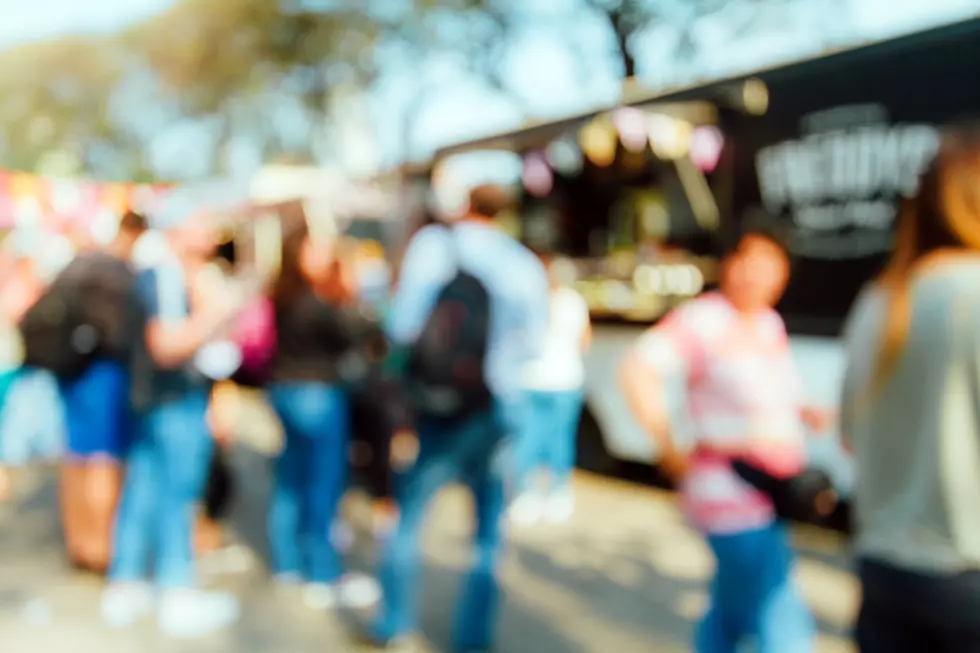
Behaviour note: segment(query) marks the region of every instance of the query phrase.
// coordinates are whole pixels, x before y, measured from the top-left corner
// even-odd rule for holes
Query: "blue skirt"
[[[130,408],[129,395],[130,382],[128,372],[124,365],[110,360],[95,361],[79,378],[59,383],[65,410],[67,433],[67,454],[71,457],[86,459],[94,457],[123,458],[131,442],[134,423]]]

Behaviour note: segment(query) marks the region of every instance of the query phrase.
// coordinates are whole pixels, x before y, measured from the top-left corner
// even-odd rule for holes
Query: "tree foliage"
[[[415,99],[401,110],[402,131],[408,135],[434,88],[421,72],[436,57],[451,57],[462,69],[503,92],[512,93],[501,63],[514,36],[535,20],[525,0],[180,0],[164,13],[111,36],[72,36],[14,48],[0,53],[0,153],[5,164],[30,170],[46,151],[73,151],[93,174],[143,178],[152,175],[151,144],[169,125],[189,123],[204,125],[216,134],[210,146],[220,150],[245,139],[267,159],[285,154],[313,156],[330,130],[325,107],[341,81],[369,87],[393,61],[418,72]],[[635,37],[652,24],[665,21],[693,21],[737,1],[762,8],[794,0],[688,0],[685,4],[660,0],[579,0],[579,8],[605,24],[614,36],[615,52],[598,52],[576,43],[575,54],[584,61],[605,57],[627,78],[637,72]],[[303,123],[308,133],[284,128],[284,122]],[[675,7],[682,5],[691,9],[678,20]],[[221,168],[221,157],[212,157],[212,167]],[[691,44],[680,39],[678,55]]]

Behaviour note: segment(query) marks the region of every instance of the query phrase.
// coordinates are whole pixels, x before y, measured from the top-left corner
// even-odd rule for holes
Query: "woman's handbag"
[[[746,482],[772,499],[776,513],[782,519],[801,522],[810,522],[829,515],[836,506],[836,497],[832,480],[825,471],[814,468],[809,468],[790,476],[782,478],[764,470],[762,467],[743,460],[734,460],[732,464],[734,471]]]

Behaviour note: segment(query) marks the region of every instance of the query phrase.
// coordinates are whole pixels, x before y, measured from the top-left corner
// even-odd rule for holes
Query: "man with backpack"
[[[500,188],[486,185],[471,191],[468,212],[453,225],[431,225],[420,230],[408,245],[389,317],[388,334],[395,349],[403,349],[405,389],[416,416],[418,447],[414,464],[403,473],[398,494],[399,524],[386,543],[379,572],[384,600],[369,633],[369,644],[382,649],[400,648],[416,627],[416,594],[419,578],[421,529],[427,506],[440,489],[455,481],[465,482],[474,494],[476,557],[458,606],[453,650],[463,653],[490,649],[500,591],[494,573],[501,543],[500,518],[505,505],[501,448],[520,420],[520,376],[523,365],[535,356],[543,344],[547,328],[548,283],[543,266],[531,252],[496,228],[493,221],[506,205]]]

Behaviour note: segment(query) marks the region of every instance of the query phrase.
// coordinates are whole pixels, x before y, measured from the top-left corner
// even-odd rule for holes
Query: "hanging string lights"
[[[685,121],[677,120],[666,115],[653,113],[647,117],[647,124],[649,140],[655,154],[663,160],[674,160],[684,157],[690,150],[693,128],[691,124]]]
[[[552,170],[544,154],[538,151],[533,151],[524,156],[521,178],[523,184],[528,193],[536,197],[546,197],[552,190],[554,183],[554,178]]]
[[[582,170],[583,160],[583,153],[575,139],[567,136],[551,141],[545,151],[545,156],[549,165],[561,175],[575,176]]]
[[[612,119],[622,143],[627,151],[636,153],[643,152],[648,146],[648,135],[647,116],[642,110],[632,107],[620,107],[613,112]]]
[[[600,117],[590,122],[583,127],[579,135],[582,150],[586,157],[595,165],[601,167],[608,167],[614,163],[618,147],[619,139],[616,128],[608,117]]]
[[[724,137],[720,129],[712,125],[698,126],[692,134],[690,146],[690,154],[692,162],[703,172],[710,173],[714,171],[719,162],[724,145]]]

